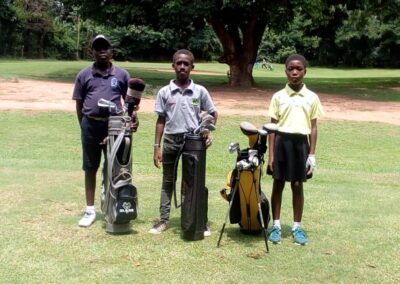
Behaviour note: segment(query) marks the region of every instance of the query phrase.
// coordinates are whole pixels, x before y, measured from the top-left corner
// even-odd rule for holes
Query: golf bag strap
[[[109,166],[108,167],[108,176],[112,188],[116,188],[129,184],[131,180],[131,176],[130,174],[128,178],[122,180],[118,180],[115,184],[112,175],[112,173],[114,162],[116,158],[117,152],[124,138],[125,132],[126,127],[123,127],[122,130],[117,137],[117,138],[112,146],[110,153],[110,156],[109,156],[107,161]],[[110,139],[113,140],[113,139],[114,138]],[[120,176],[121,175],[117,176],[120,177]]]
[[[127,137],[125,137],[124,140],[125,143],[123,144],[125,145],[122,157],[122,161],[126,161],[130,152],[129,150],[131,141],[131,139]]]

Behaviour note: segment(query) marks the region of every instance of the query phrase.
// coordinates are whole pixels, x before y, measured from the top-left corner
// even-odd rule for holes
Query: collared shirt
[[[105,73],[100,72],[94,63],[93,65],[81,70],[76,77],[72,100],[83,100],[83,108],[82,113],[87,116],[104,117],[109,115],[107,111],[98,107],[97,102],[102,98],[114,102],[117,106],[118,111],[122,109],[121,100],[121,96],[124,98],[128,89],[129,73],[125,70],[112,65],[110,67]]]
[[[170,134],[187,133],[191,132],[199,126],[200,116],[200,111],[205,111],[212,114],[216,109],[208,92],[203,86],[196,84],[191,80],[190,85],[184,90],[180,89],[174,82],[172,79],[169,84],[170,85],[165,86],[159,90],[155,103],[154,112],[161,116],[165,117],[166,121],[164,131],[165,134]]]
[[[269,108],[268,115],[278,121],[279,131],[285,133],[300,134],[307,135],[311,133],[311,120],[315,119],[321,114],[323,114],[323,109],[318,96],[303,85],[302,89],[298,92],[296,92],[290,88],[288,83],[285,88],[275,93],[272,98]]]

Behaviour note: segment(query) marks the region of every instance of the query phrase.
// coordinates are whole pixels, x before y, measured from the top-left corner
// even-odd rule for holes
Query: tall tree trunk
[[[266,21],[261,17],[254,15],[248,20],[246,24],[241,26],[235,23],[225,24],[217,14],[209,20],[214,30],[222,45],[224,53],[220,60],[221,63],[225,63],[229,65],[229,85],[234,86],[249,87],[254,85],[255,83],[252,72],[255,61],[256,61],[258,49],[266,26]]]

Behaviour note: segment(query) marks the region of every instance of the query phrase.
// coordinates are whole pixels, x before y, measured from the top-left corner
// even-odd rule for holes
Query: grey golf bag
[[[106,231],[112,233],[125,233],[130,231],[130,221],[136,219],[137,215],[138,200],[136,187],[132,183],[132,157],[131,153],[132,143],[132,131],[130,127],[131,119],[128,115],[122,114],[109,117],[108,126],[107,148],[105,165],[103,169],[103,178],[101,200],[101,209],[105,216],[106,224]],[[99,104],[110,104],[110,102],[102,101]],[[113,106],[112,103],[109,107]]]

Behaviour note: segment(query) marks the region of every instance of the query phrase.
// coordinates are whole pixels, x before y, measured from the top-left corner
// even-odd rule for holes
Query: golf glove
[[[310,154],[307,159],[306,164],[306,169],[308,172],[311,168],[311,172],[313,172],[315,170],[316,166],[316,162],[315,155],[312,155]]]

